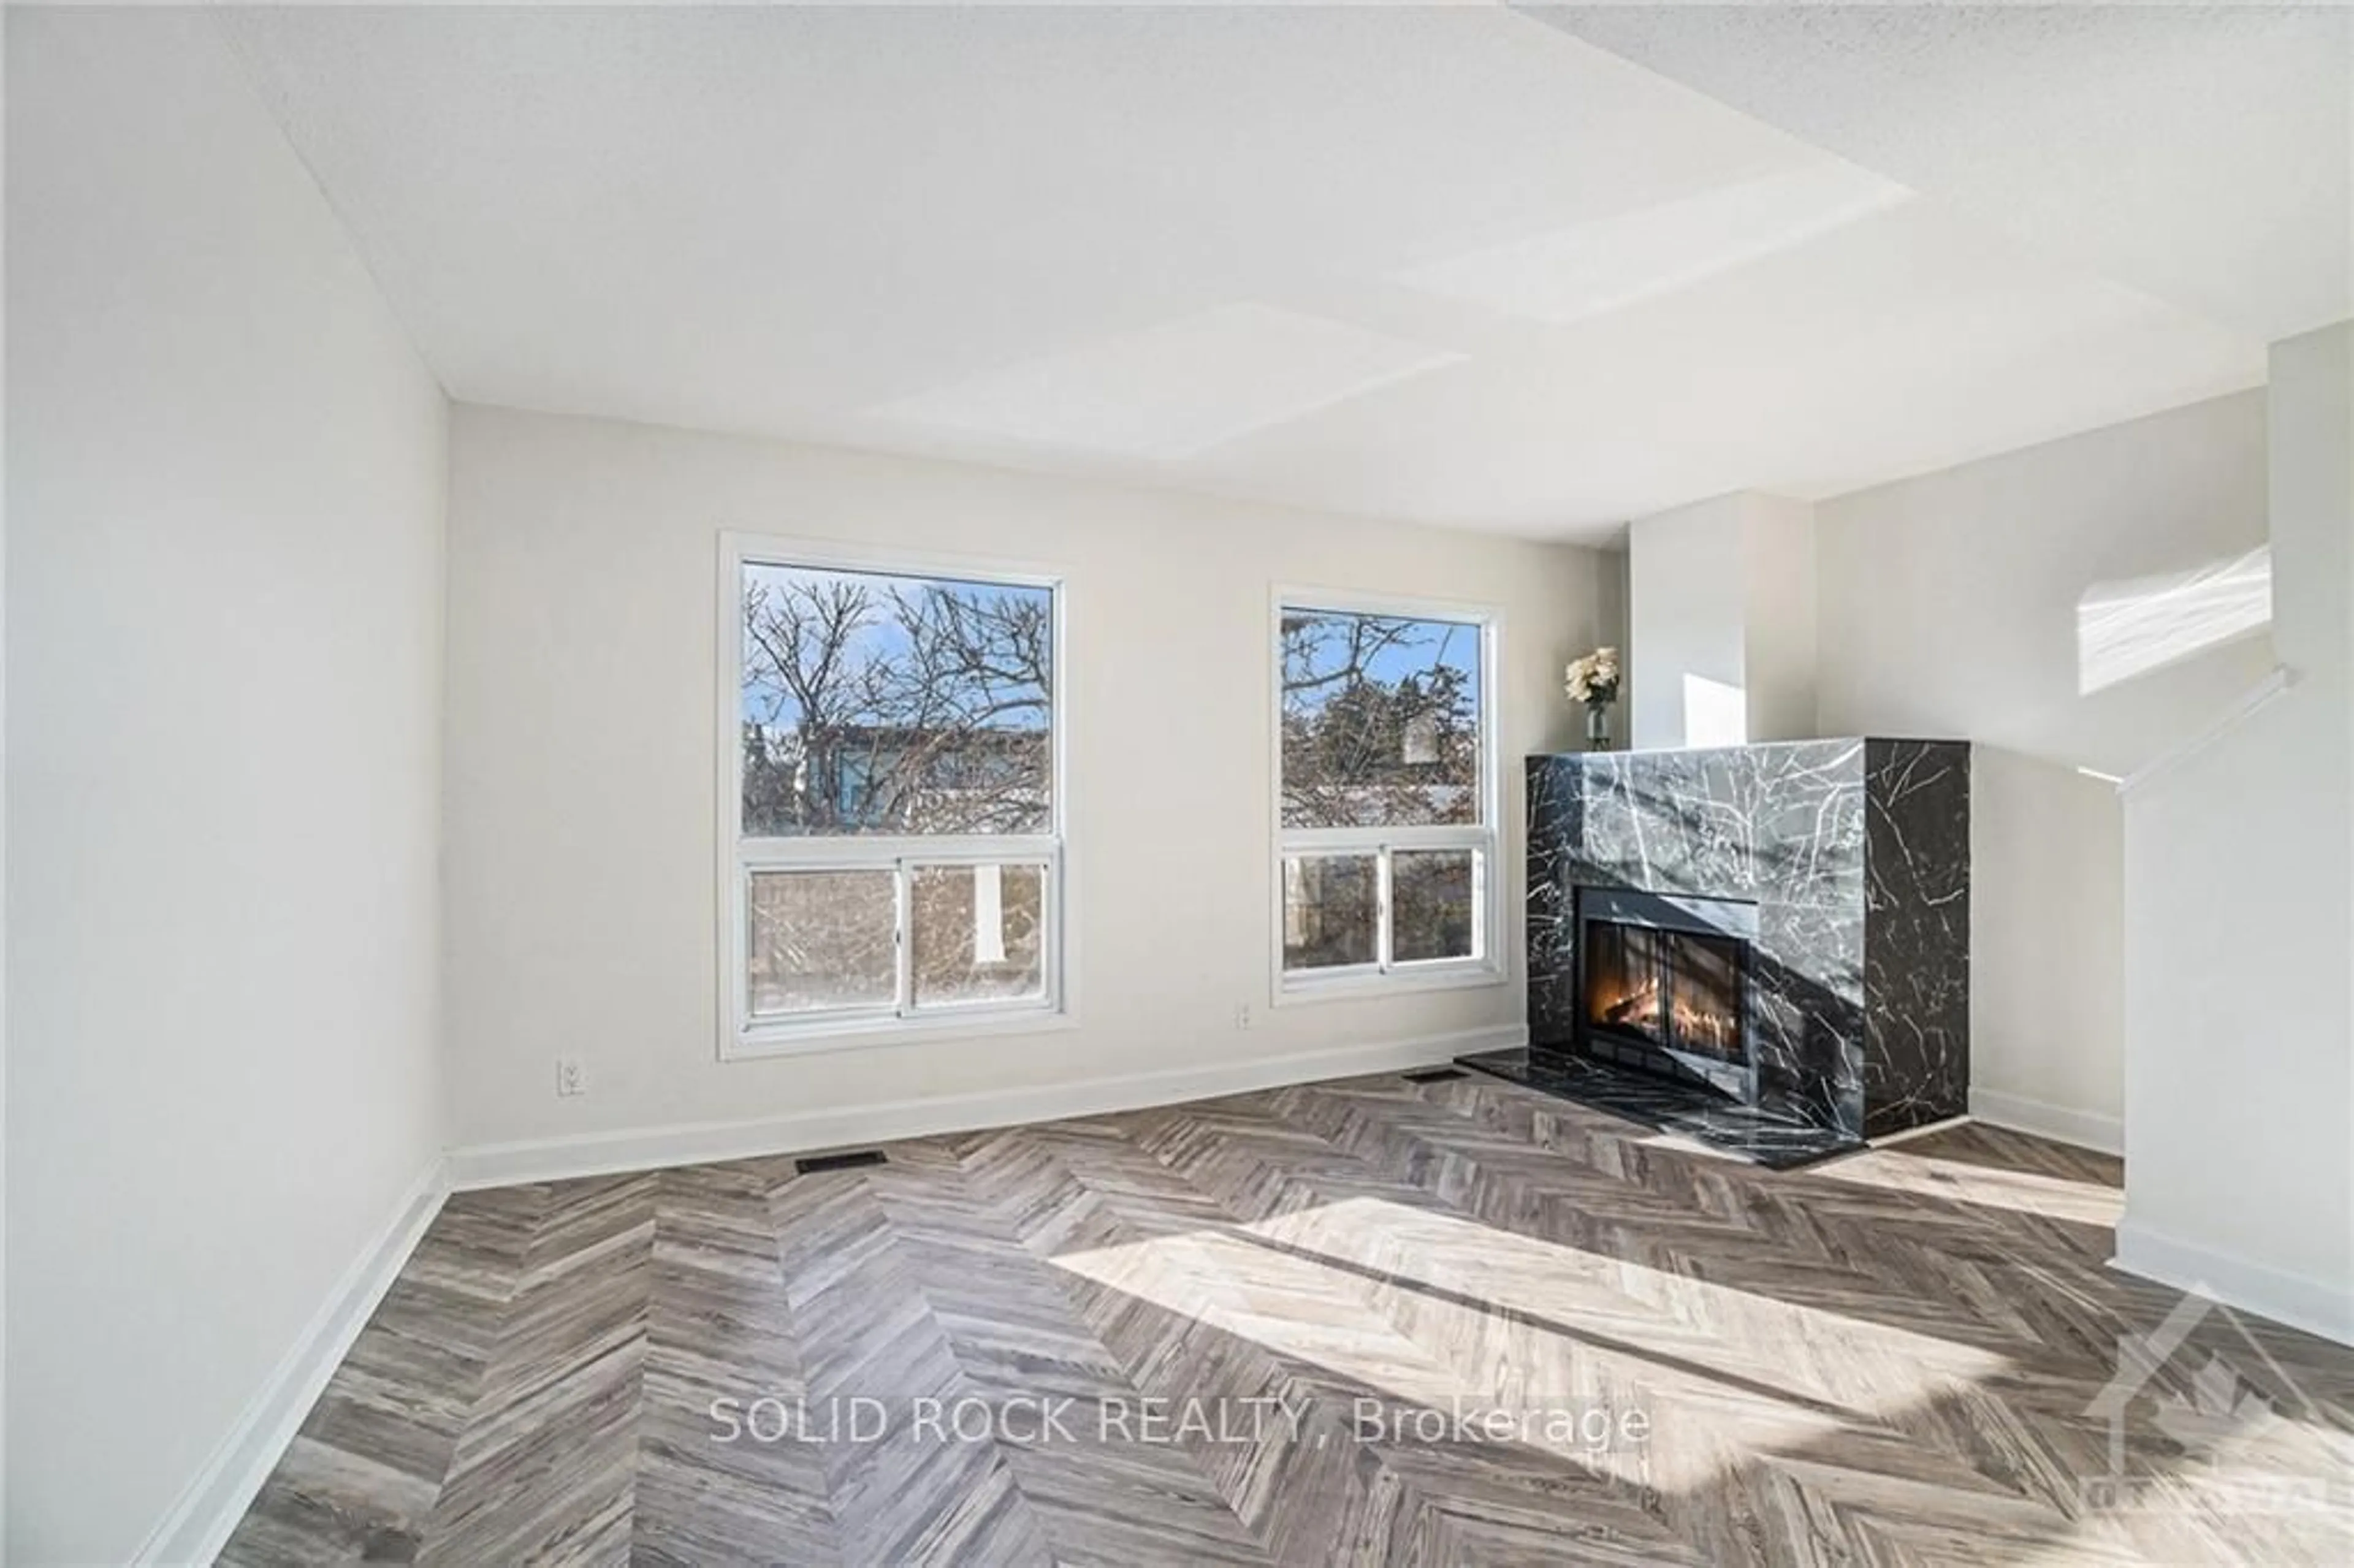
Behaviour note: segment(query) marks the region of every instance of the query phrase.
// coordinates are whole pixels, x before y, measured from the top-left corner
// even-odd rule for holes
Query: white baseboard
[[[387,1224],[356,1257],[196,1477],[136,1552],[133,1562],[141,1564],[209,1564],[214,1561],[441,1206],[448,1192],[442,1160],[437,1158],[406,1193]]]
[[[2124,1152],[2122,1122],[2118,1118],[2052,1105],[2044,1102],[1973,1086],[1969,1092],[1970,1115],[1978,1121],[2028,1133],[2104,1153],[2121,1156]]]
[[[2137,1224],[2129,1215],[2116,1226],[2115,1253],[2110,1266],[2169,1287],[2203,1295],[2220,1302],[2341,1343],[2354,1345],[2354,1292],[2219,1251],[2182,1242]]]
[[[686,1124],[462,1148],[450,1156],[450,1183],[460,1190],[608,1174],[707,1161],[804,1151],[1135,1109],[1320,1079],[1396,1071],[1437,1065],[1467,1053],[1515,1047],[1526,1044],[1523,1025],[1510,1026],[1052,1085],[906,1100],[744,1121]]]

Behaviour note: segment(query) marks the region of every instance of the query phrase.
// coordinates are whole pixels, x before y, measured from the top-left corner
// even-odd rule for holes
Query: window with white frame
[[[1490,704],[1495,623],[1485,612],[1285,595],[1277,612],[1279,979],[1287,993],[1355,984],[1447,983],[1494,980],[1496,784]]]
[[[842,1037],[972,1021],[991,1014],[1059,1012],[1061,846],[1057,690],[1059,591],[1052,578],[856,565],[731,536],[724,551],[722,673],[730,743],[722,748],[723,910],[727,1054],[761,1054],[842,1044]]]

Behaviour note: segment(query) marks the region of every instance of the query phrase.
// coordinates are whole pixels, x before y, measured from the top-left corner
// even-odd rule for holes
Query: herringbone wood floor
[[[891,1144],[887,1166],[803,1175],[780,1158],[454,1196],[229,1543],[224,1562],[983,1563],[1347,1563],[2202,1562],[2344,1563],[2354,1547],[2354,1353],[2287,1330],[2207,1318],[2125,1408],[2119,1489],[2108,1421],[2087,1411],[2117,1368],[2119,1336],[2155,1331],[2183,1298],[2106,1270],[2119,1172],[2115,1160],[1971,1126],[1797,1173],[1770,1174],[1661,1142],[1640,1128],[1480,1076],[1421,1086],[1384,1077],[1316,1085],[1146,1112]],[[810,1430],[726,1441],[713,1402],[762,1400],[766,1436],[794,1408]],[[878,1402],[880,1433],[825,1430],[857,1398]],[[1058,1432],[1024,1398],[1068,1399]]]

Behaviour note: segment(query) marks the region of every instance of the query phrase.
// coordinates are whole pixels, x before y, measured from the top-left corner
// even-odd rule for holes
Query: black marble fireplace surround
[[[1690,750],[1538,756],[1528,758],[1528,1049],[1464,1057],[1466,1064],[1698,1139],[1766,1166],[1789,1167],[1860,1147],[1863,1140],[1964,1112],[1968,1081],[1969,749],[1967,743],[1861,737]],[[1600,918],[1718,932],[1710,962],[1741,947],[1742,1051],[1650,1053],[1620,1032],[1588,1028],[1585,933]]]

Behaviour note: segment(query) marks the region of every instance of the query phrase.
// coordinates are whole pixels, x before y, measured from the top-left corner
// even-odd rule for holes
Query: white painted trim
[[[1136,1109],[1292,1084],[1442,1065],[1468,1053],[1523,1045],[1526,1028],[1515,1025],[1037,1086],[903,1100],[745,1121],[686,1124],[479,1146],[453,1150],[450,1158],[451,1186],[461,1190],[615,1173],[697,1162],[804,1151]]]
[[[1075,1016],[1076,922],[1069,837],[1074,674],[1069,657],[1067,572],[1061,566],[722,529],[718,534],[717,594],[715,602],[715,860],[717,965],[717,1058],[723,1062],[861,1049],[976,1031],[969,1013],[985,1012],[1019,1020],[1010,1029],[1066,1026]],[[877,835],[849,840],[742,838],[740,762],[743,571],[752,563],[847,573],[898,575],[1046,588],[1052,613],[1049,703],[1051,823],[1043,834],[969,836]],[[750,869],[822,869],[834,864],[891,870],[898,908],[897,994],[887,1012],[784,1022],[751,1019],[746,991],[746,880]],[[1047,864],[1043,962],[1045,997],[1039,1003],[967,1009],[962,1016],[916,1010],[910,1003],[907,899],[909,865],[981,859],[1040,860]]]
[[[2296,683],[2295,673],[2285,666],[2275,668],[2238,697],[2202,729],[2153,758],[2116,783],[2118,795],[2128,796],[2149,781],[2204,749],[2287,692]]]
[[[2124,1151],[2122,1121],[2119,1118],[2056,1106],[2027,1097],[1972,1086],[1967,1099],[1973,1119],[2120,1157]]]
[[[437,1214],[449,1192],[444,1160],[437,1156],[404,1195],[387,1222],[358,1254],[196,1476],[133,1556],[139,1564],[212,1563]]]
[[[1503,987],[1510,979],[1500,965],[1476,959],[1397,966],[1384,971],[1370,965],[1287,976],[1270,1001],[1276,1008],[1345,1000],[1376,999],[1422,992]]]
[[[940,1007],[912,1015],[882,1011],[853,1020],[837,1018],[820,1026],[745,1031],[727,1061],[810,1055],[917,1044],[946,1044],[960,1041],[1001,1036],[1045,1035],[1076,1030],[1080,1021],[1067,1011],[1058,1012],[1043,1003],[979,1003],[960,1008]]]
[[[2246,1311],[2344,1344],[2354,1345],[2354,1293],[2320,1281],[2278,1270],[2233,1255],[2179,1241],[2138,1224],[2128,1215],[2116,1227],[2113,1268],[2170,1287],[2205,1296],[2234,1309]]]
[[[1268,1001],[1271,1006],[1467,986],[1504,985],[1510,977],[1503,959],[1506,876],[1500,872],[1506,800],[1498,700],[1504,619],[1500,607],[1461,601],[1373,594],[1352,589],[1277,582],[1270,585],[1267,637],[1269,830],[1273,846],[1268,938]],[[1432,620],[1475,627],[1479,633],[1480,799],[1481,821],[1474,826],[1287,830],[1283,824],[1283,699],[1282,620],[1287,608]],[[1294,974],[1284,967],[1285,861],[1293,854],[1355,854],[1377,856],[1381,882],[1378,953],[1387,956],[1391,946],[1391,853],[1397,849],[1465,848],[1475,852],[1475,895],[1479,901],[1480,925],[1472,959],[1426,966],[1363,965],[1342,975]]]

